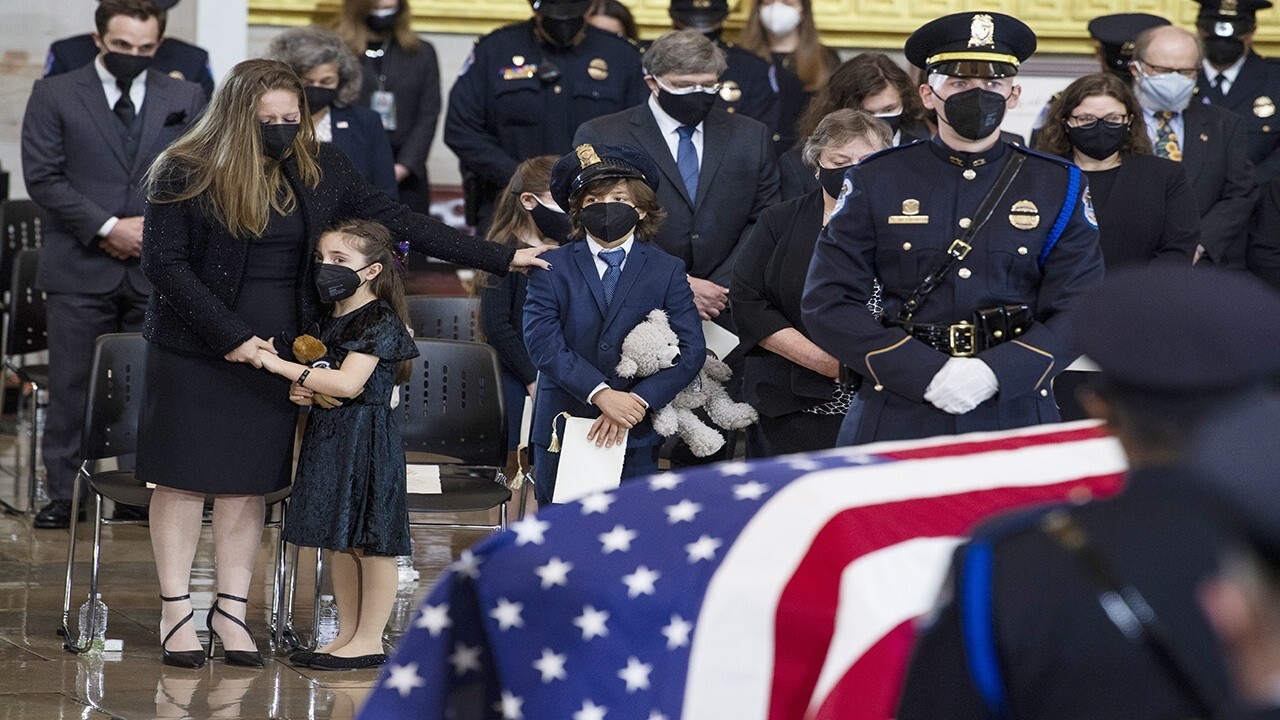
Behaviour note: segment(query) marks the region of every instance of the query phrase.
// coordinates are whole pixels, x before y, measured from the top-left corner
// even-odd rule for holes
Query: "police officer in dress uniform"
[[[755,54],[724,40],[722,34],[725,21],[730,11],[727,0],[671,0],[669,12],[674,29],[691,29],[703,33],[724,51],[728,67],[721,77],[720,106],[728,111],[756,119],[768,126],[774,133],[774,141],[778,141],[778,86],[773,66]]]
[[[521,161],[541,155],[563,155],[571,151],[573,135],[581,122],[641,104],[650,93],[643,79],[640,52],[628,41],[584,22],[590,0],[533,0],[534,17],[526,21],[505,26],[478,40],[449,95],[443,140],[460,159],[470,225],[486,226],[497,194],[506,184]]]
[[[1211,268],[1192,268],[1165,263],[1118,270],[1080,299],[1073,314],[1073,333],[1080,349],[1102,369],[1080,399],[1120,442],[1130,467],[1120,494],[1108,500],[1014,512],[983,524],[956,552],[936,609],[923,621],[909,666],[897,718],[1122,718],[1132,720],[1222,717],[1230,692],[1224,660],[1198,602],[1198,593],[1218,567],[1231,535],[1206,511],[1195,473],[1185,467],[1196,438],[1222,413],[1263,392],[1280,376],[1280,334],[1257,332],[1257,317],[1280,317],[1280,297],[1248,275]],[[1231,307],[1248,307],[1250,312],[1222,312]],[[1274,489],[1261,502],[1274,504]]]
[[[936,19],[916,31],[905,44],[906,58],[927,72],[920,90],[925,106],[938,112],[939,132],[934,138],[887,150],[851,167],[835,211],[815,250],[801,307],[813,340],[864,379],[841,436],[845,444],[1010,428],[1059,420],[1049,383],[1077,356],[1065,332],[1066,312],[1077,295],[1101,279],[1103,266],[1095,220],[1083,174],[1069,162],[999,141],[999,126],[1006,109],[1016,106],[1020,89],[1013,81],[1020,63],[1033,53],[1037,40],[1028,26],[1013,17],[991,12],[967,12]],[[883,284],[883,325],[865,308],[876,278]]]
[[[1095,55],[1104,70],[1111,72],[1122,78],[1127,84],[1133,81],[1129,65],[1133,61],[1134,39],[1144,31],[1151,28],[1172,24],[1167,19],[1146,13],[1123,13],[1100,16],[1090,21],[1087,28],[1092,39],[1096,42]],[[1047,119],[1049,107],[1058,97],[1060,93],[1055,93],[1043,108],[1032,127],[1030,147],[1036,148],[1039,133]]]

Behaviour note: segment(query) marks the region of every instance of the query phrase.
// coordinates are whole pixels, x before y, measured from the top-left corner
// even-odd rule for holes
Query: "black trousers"
[[[42,447],[49,495],[52,500],[70,500],[80,461],[79,455],[94,345],[98,335],[119,332],[139,332],[142,328],[148,296],[136,291],[125,275],[120,285],[110,293],[95,295],[68,293],[47,293],[47,324],[50,372],[49,403],[46,414]]]
[[[837,434],[844,419],[844,415],[820,415],[801,411],[774,417],[761,416],[758,423],[747,428],[746,456],[750,459],[830,449],[836,446]]]

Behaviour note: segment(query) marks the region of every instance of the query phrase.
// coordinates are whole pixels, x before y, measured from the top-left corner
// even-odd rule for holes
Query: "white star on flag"
[[[533,663],[533,667],[540,672],[542,683],[549,683],[554,680],[566,678],[565,663],[568,657],[564,654],[557,654],[549,648],[543,648],[541,657]]]
[[[657,710],[653,710],[649,716],[647,720],[667,720],[666,716]]]
[[[661,633],[667,638],[667,649],[671,650],[689,645],[689,638],[693,625],[678,615],[672,615],[670,623],[662,629]]]
[[[584,700],[582,709],[573,714],[573,720],[604,720],[607,711],[607,707],[595,705],[590,699]]]
[[[823,468],[822,464],[812,459],[805,457],[800,457],[789,460],[785,463],[789,468],[800,471],[814,471]]]
[[[704,534],[696,542],[685,545],[685,548],[688,554],[688,563],[695,563],[701,560],[714,560],[717,549],[723,545],[722,541]]]
[[[737,461],[739,462],[731,462],[723,463],[720,467],[721,474],[725,476],[743,476],[747,474],[751,471],[751,465],[745,462]]]
[[[422,629],[427,629],[432,637],[438,637],[444,629],[452,626],[452,621],[449,615],[449,606],[446,602],[438,605],[425,604],[422,609],[420,617],[415,623],[415,627]]]
[[[596,637],[601,637],[609,635],[606,623],[610,615],[608,611],[596,610],[593,606],[588,605],[583,608],[583,613],[574,619],[573,624],[582,630],[584,642]]]
[[[650,488],[655,491],[660,490],[673,490],[684,481],[677,473],[668,472],[657,476],[650,480]]]
[[[616,525],[610,532],[601,534],[597,537],[602,544],[602,553],[609,554],[615,551],[621,551],[625,552],[630,550],[631,543],[637,536],[636,532],[628,529],[621,525]]]
[[[669,524],[675,524],[681,522],[691,522],[702,509],[702,505],[693,502],[687,498],[680,501],[678,504],[666,507],[665,510]]]
[[[746,483],[740,484],[733,486],[734,494],[735,498],[739,500],[759,500],[768,489],[764,484],[754,480]]]
[[[653,668],[650,664],[641,663],[638,658],[633,656],[628,659],[626,667],[616,673],[619,678],[625,681],[627,692],[632,693],[638,690],[648,690],[650,686],[649,676]]]
[[[514,695],[509,691],[503,691],[500,702],[495,705],[495,709],[501,712],[504,720],[523,720],[522,707],[523,699]]]
[[[567,574],[573,568],[573,564],[562,560],[558,557],[552,557],[547,564],[535,568],[535,574],[541,578],[541,587],[545,590],[557,585],[562,586],[567,586]]]
[[[479,569],[481,562],[480,558],[472,553],[470,549],[462,551],[459,558],[452,566],[454,571],[458,574],[463,575],[472,579],[477,579],[479,575]]]
[[[612,495],[601,492],[597,492],[582,499],[582,503],[581,514],[586,515],[596,513],[603,514],[608,512],[610,505],[617,499]]]
[[[509,601],[506,597],[498,598],[498,605],[488,614],[499,623],[499,630],[505,631],[513,627],[519,628],[525,624],[521,616],[523,603]]]
[[[417,673],[418,663],[410,663],[406,665],[392,665],[389,675],[384,683],[384,687],[395,689],[402,698],[408,697],[414,688],[425,686],[427,682]]]
[[[482,668],[479,659],[483,649],[479,646],[469,646],[462,643],[458,643],[449,658],[449,662],[453,665],[456,676],[462,676],[471,671],[478,671]]]
[[[628,586],[628,597],[634,599],[641,595],[655,595],[655,582],[661,575],[658,571],[649,569],[645,566],[639,566],[634,573],[623,577],[623,582]]]
[[[516,546],[522,546],[531,543],[541,545],[545,542],[544,535],[551,524],[534,517],[530,517],[510,525],[510,529],[517,533]]]

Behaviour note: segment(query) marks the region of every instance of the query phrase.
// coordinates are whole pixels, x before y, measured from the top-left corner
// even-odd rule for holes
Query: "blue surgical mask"
[[[1196,81],[1179,73],[1169,73],[1158,75],[1148,75],[1139,63],[1140,76],[1136,88],[1137,99],[1143,107],[1153,112],[1169,112],[1180,113],[1189,106],[1195,87]]]

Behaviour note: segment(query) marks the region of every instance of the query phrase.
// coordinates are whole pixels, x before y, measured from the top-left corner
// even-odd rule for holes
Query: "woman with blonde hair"
[[[147,355],[137,457],[137,476],[157,486],[151,502],[151,534],[162,598],[163,663],[193,669],[207,660],[196,639],[188,589],[206,495],[212,495],[218,597],[206,618],[211,648],[215,637],[223,642],[227,664],[260,667],[263,663],[244,618],[264,517],[264,496],[289,485],[297,410],[288,400],[289,381],[256,371],[264,353],[276,353],[272,339],[285,340],[311,329],[322,313],[322,301],[351,284],[346,274],[317,273],[313,265],[316,239],[335,221],[350,218],[376,220],[390,229],[399,242],[425,254],[498,274],[546,264],[533,248],[517,251],[471,238],[393,201],[365,182],[338,149],[317,142],[300,78],[283,62],[259,59],[242,62],[231,69],[198,123],[157,158],[151,169],[142,258],[143,271],[154,286],[146,318]]]

